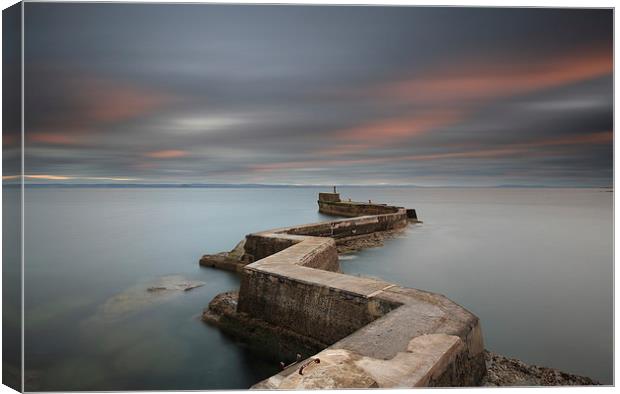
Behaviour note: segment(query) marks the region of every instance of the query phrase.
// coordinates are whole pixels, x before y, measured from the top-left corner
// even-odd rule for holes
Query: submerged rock
[[[149,292],[155,292],[178,291],[188,291],[193,289],[204,285],[204,282],[187,280],[182,277],[172,276],[160,278],[160,282],[156,285],[148,287],[147,290]]]
[[[121,319],[164,301],[170,298],[204,285],[206,283],[199,281],[191,280],[179,275],[170,275],[158,278],[150,282],[134,285],[122,292],[113,296],[103,303],[97,310],[94,316],[87,320],[87,322],[103,322]]]

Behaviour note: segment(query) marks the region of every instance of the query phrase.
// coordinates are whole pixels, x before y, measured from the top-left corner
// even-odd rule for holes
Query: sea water
[[[278,371],[277,361],[264,359],[200,320],[201,312],[216,294],[239,288],[237,275],[197,265],[202,254],[229,250],[249,232],[331,219],[317,212],[316,198],[320,188],[122,188],[25,188],[25,354],[26,390],[244,389]],[[345,273],[381,278],[402,285],[442,293],[481,317],[486,349],[532,363],[592,377],[606,384],[612,384],[613,224],[613,193],[598,189],[369,188],[341,188],[342,198],[389,203],[416,209],[423,224],[413,225],[397,238],[386,241],[385,247],[365,250],[346,257],[340,263]],[[109,313],[110,300],[166,275],[180,275],[188,279],[206,282],[204,286],[147,304],[130,304],[119,316]]]

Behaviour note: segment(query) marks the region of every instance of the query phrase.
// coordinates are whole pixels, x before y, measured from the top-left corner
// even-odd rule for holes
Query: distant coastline
[[[316,184],[308,185],[284,184],[230,184],[216,183],[212,184],[192,183],[173,184],[169,183],[57,183],[25,183],[24,186],[30,188],[202,188],[225,189],[262,189],[269,188],[278,189],[301,188],[319,188],[332,187],[333,185]],[[447,188],[470,189],[492,188],[495,189],[539,189],[606,189],[613,190],[613,186],[590,186],[568,185],[514,185],[510,184],[482,186],[431,186],[392,184],[366,185],[352,184],[353,185],[340,184],[334,186],[346,188]],[[21,186],[21,183],[8,182],[4,181],[2,186],[12,188]]]

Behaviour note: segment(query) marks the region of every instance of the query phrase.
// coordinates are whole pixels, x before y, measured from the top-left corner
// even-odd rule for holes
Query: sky
[[[445,186],[541,185],[550,186],[610,186],[613,182],[613,11],[607,10],[300,6],[27,3],[25,14],[25,126],[26,172],[28,182],[124,183],[395,184]],[[5,131],[5,146],[18,141]]]

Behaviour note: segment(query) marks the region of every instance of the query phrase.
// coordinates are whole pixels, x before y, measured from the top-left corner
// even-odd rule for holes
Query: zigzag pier
[[[339,193],[319,193],[319,212],[348,218],[339,220],[275,229],[247,235],[231,252],[203,256],[199,264],[240,272],[241,284],[239,291],[221,294],[215,297],[203,314],[203,319],[228,333],[244,340],[250,346],[268,356],[286,361],[281,372],[252,386],[257,389],[362,388],[386,388],[432,386],[475,386],[481,383],[486,373],[482,331],[479,320],[475,315],[440,294],[409,288],[375,279],[347,275],[340,272],[338,254],[339,246],[403,229],[413,222],[418,222],[415,210],[382,204],[341,201]]]

